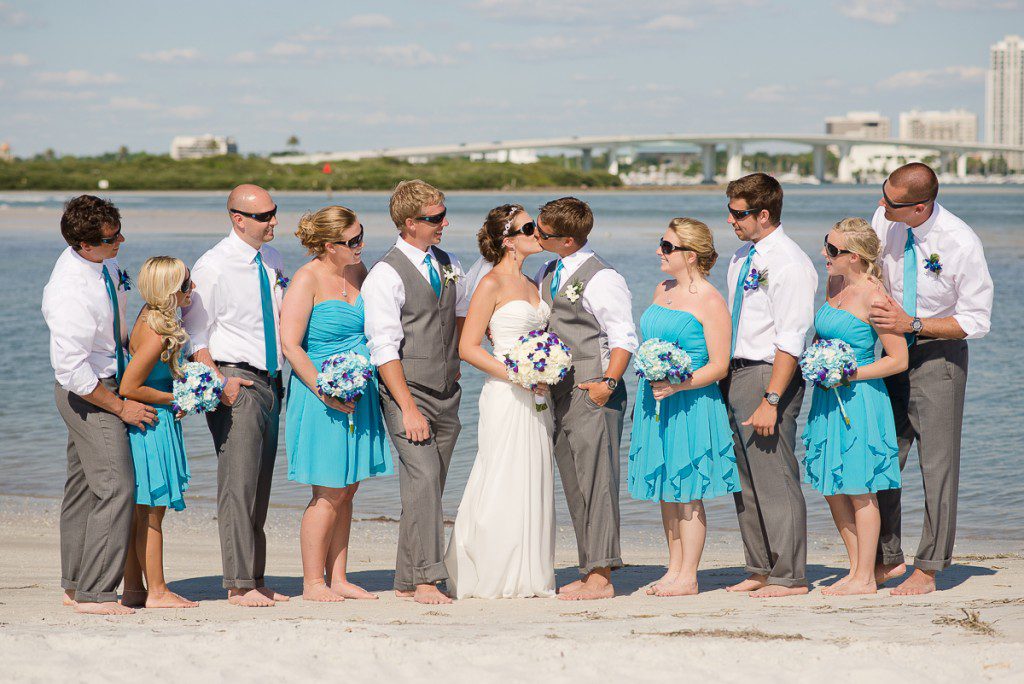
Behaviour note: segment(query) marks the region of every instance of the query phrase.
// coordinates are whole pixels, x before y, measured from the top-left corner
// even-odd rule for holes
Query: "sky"
[[[875,110],[892,117],[894,136],[900,110],[964,108],[976,112],[983,132],[985,77],[990,45],[1009,34],[1024,34],[1024,0],[834,0],[771,2],[760,0],[381,0],[371,3],[307,0],[288,3],[179,0],[175,2],[0,0],[0,137],[21,157],[51,148],[62,154],[93,154],[120,149],[166,153],[174,135],[216,134],[236,137],[241,153],[279,151],[292,134],[308,152],[577,135],[684,133],[824,133],[824,117],[854,110]]]

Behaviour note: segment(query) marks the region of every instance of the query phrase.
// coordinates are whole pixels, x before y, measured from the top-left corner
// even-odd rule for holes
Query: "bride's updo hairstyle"
[[[494,265],[498,264],[504,257],[507,251],[503,242],[511,230],[516,216],[525,209],[520,204],[504,204],[493,209],[489,212],[482,227],[478,232],[477,236],[480,253],[486,261]]]
[[[877,280],[881,279],[882,273],[879,263],[882,247],[877,234],[868,222],[862,218],[856,217],[849,217],[841,220],[834,225],[833,229],[843,234],[846,244],[846,249],[857,255],[867,266],[867,275]]]
[[[696,268],[706,278],[717,261],[718,254],[714,246],[712,232],[705,223],[695,219],[682,217],[673,219],[668,227],[676,236],[685,250],[695,253],[696,257]]]
[[[177,309],[178,296],[189,270],[180,259],[167,256],[158,256],[147,259],[142,266],[138,279],[139,292],[148,307],[146,322],[161,338],[162,342],[161,360],[167,363],[175,377],[181,377],[180,353],[189,340],[180,320]]]
[[[356,215],[352,210],[340,205],[332,205],[320,209],[315,212],[306,212],[299,220],[295,235],[307,250],[309,255],[318,256],[323,255],[326,243],[340,241],[342,234],[356,222]]]

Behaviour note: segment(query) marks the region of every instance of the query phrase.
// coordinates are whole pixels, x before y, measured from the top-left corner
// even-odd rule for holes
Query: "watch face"
[[[923,323],[919,318],[915,318],[912,322],[912,330],[915,332],[920,332],[923,327]]]

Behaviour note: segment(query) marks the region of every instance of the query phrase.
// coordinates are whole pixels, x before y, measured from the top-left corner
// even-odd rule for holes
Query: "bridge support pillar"
[[[821,183],[825,182],[825,157],[826,147],[823,145],[815,145],[813,148],[813,173],[815,178]]]
[[[940,152],[939,161],[939,168],[938,172],[940,175],[950,173],[952,168],[953,158],[953,154],[950,152]]]
[[[726,172],[727,180],[735,180],[743,175],[743,171],[742,167],[743,161],[743,147],[741,141],[733,141],[728,143],[728,159]]]
[[[608,165],[607,172],[611,175],[618,175],[619,171],[619,167],[618,160],[619,150],[615,148],[609,148],[607,152],[608,156]]]
[[[582,148],[581,163],[582,169],[584,172],[588,172],[592,170],[593,163],[592,152],[592,148]]]
[[[966,153],[960,153],[957,159],[956,170],[956,174],[957,178],[963,179],[967,177],[967,164],[968,158]]]
[[[837,183],[854,183],[854,178],[852,168],[852,161],[850,157],[850,153],[852,146],[848,144],[839,144],[839,161],[836,179]]]
[[[704,143],[700,144],[702,163],[702,184],[715,184],[716,158],[717,145],[713,143]]]

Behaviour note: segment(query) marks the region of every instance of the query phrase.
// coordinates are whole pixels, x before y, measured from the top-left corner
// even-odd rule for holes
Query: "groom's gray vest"
[[[401,324],[405,335],[398,350],[407,383],[445,394],[449,393],[455,385],[460,368],[457,344],[456,313],[456,286],[454,281],[446,282],[442,271],[452,263],[450,257],[439,249],[433,248],[442,282],[441,297],[437,296],[429,283],[405,254],[393,247],[380,261],[389,264],[397,273],[404,284],[405,302],[401,309]]]
[[[599,272],[610,267],[597,256],[592,254],[569,278],[563,278],[553,302],[549,291],[558,259],[550,262],[544,272],[541,282],[541,295],[551,308],[548,330],[556,334],[571,350],[573,366],[564,380],[553,388],[553,392],[558,395],[564,394],[572,389],[575,384],[602,377],[604,373],[600,341],[601,327],[596,318],[583,308],[582,293],[593,277]],[[566,288],[577,282],[581,283],[580,296],[573,304],[565,295]]]

